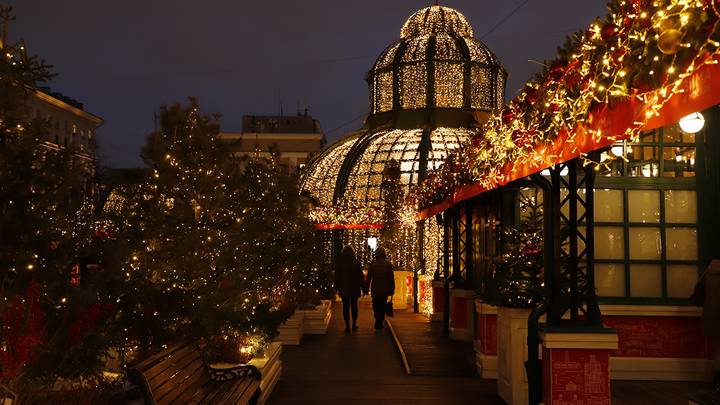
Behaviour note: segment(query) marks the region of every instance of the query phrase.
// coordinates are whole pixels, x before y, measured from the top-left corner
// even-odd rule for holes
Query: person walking
[[[709,265],[702,275],[695,287],[691,300],[695,304],[703,307],[702,321],[704,334],[712,340],[714,347],[714,374],[713,383],[716,389],[720,389],[720,260],[716,259],[711,261]]]
[[[374,329],[383,329],[383,322],[385,318],[386,305],[389,297],[394,294],[395,287],[395,283],[392,265],[388,259],[385,250],[379,247],[375,253],[375,258],[369,265],[366,284],[370,290],[375,321]]]
[[[343,317],[345,325],[345,334],[350,333],[350,325],[349,321],[350,315],[350,310],[352,310],[352,331],[357,331],[358,305],[358,299],[365,288],[361,264],[357,259],[354,251],[351,246],[346,245],[336,260],[335,267],[335,288],[338,294],[342,298],[343,308]]]

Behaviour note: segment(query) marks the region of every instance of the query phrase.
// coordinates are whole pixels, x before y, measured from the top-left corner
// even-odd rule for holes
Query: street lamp
[[[369,237],[367,240],[368,245],[373,252],[376,250],[377,246],[377,238],[375,237]]]
[[[705,121],[703,116],[700,112],[696,112],[679,119],[679,125],[682,131],[689,134],[694,134],[700,131],[704,127]]]

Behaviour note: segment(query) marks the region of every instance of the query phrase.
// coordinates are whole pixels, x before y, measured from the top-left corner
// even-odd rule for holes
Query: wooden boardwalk
[[[424,376],[467,377],[477,378],[477,373],[474,364],[475,357],[472,342],[465,342],[451,341],[443,334],[441,322],[429,322],[425,316],[408,311],[396,311],[396,316],[388,320],[397,336],[401,346],[407,358],[411,375]]]
[[[328,335],[304,336],[300,346],[283,346],[283,374],[269,401],[270,405],[291,404],[438,404],[448,405],[455,404],[504,404],[496,394],[495,382],[482,380],[474,376],[407,375],[388,329],[377,331],[373,329],[372,311],[369,302],[361,302],[360,307],[359,331],[349,335],[344,335],[342,317],[339,304],[334,302],[332,323]]]
[[[407,374],[400,354],[388,329],[377,331],[373,329],[372,311],[368,301],[360,301],[359,331],[346,336],[343,332],[344,327],[339,303],[333,303],[333,318],[328,335],[304,336],[300,346],[284,346],[283,351],[283,374],[268,403],[272,405],[291,404],[446,404],[505,404],[497,395],[495,380],[481,380],[474,371],[472,344],[452,341],[443,336],[440,323],[430,323],[423,316],[399,310],[391,322],[404,351],[411,374]],[[631,381],[612,381],[612,405],[630,405],[641,404],[666,405],[687,404],[690,394],[708,388],[710,384],[698,383]]]

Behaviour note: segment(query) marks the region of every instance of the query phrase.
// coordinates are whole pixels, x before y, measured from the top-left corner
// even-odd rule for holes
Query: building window
[[[596,284],[599,296],[607,298],[682,299],[688,298],[699,275],[697,223],[697,195],[695,190],[660,187],[656,189],[637,189],[628,184],[625,188],[595,189],[595,258]]]
[[[687,134],[680,130],[676,124],[641,134],[637,142],[622,141],[615,144],[609,153],[617,156],[624,155],[628,161],[619,158],[613,160],[610,164],[610,169],[602,173],[608,176],[651,177],[695,177],[695,159],[696,155],[695,134]]]

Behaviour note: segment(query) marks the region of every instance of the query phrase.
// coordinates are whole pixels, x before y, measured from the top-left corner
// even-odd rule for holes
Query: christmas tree
[[[542,245],[543,213],[540,199],[542,191],[533,188],[522,191],[519,196],[520,208],[520,220],[518,226],[506,226],[501,229],[501,238],[502,246],[499,256],[495,259],[491,276],[484,285],[483,299],[490,304],[507,307],[530,307],[543,298],[543,256]]]
[[[33,95],[38,84],[51,78],[50,67],[37,57],[29,56],[23,43],[10,44],[3,38],[0,75],[0,382],[3,392],[21,403],[41,399],[51,385],[60,378],[91,378],[99,374],[109,343],[107,336],[98,331],[98,326],[112,312],[112,306],[104,293],[107,279],[88,276],[81,283],[80,274],[87,271],[93,247],[93,206],[84,193],[84,180],[88,170],[72,159],[71,150],[54,148],[42,139],[47,127],[45,120],[30,118],[25,111],[27,99]],[[2,7],[0,13],[4,20],[10,20],[11,9]]]
[[[175,105],[162,109],[160,116],[160,129],[149,136],[143,155],[152,172],[146,183],[117,190],[104,212],[131,248],[123,266],[132,289],[122,298],[124,319],[116,324],[127,330],[124,339],[144,347],[161,345],[187,335],[212,340],[219,335],[270,337],[276,333],[277,327],[292,311],[294,298],[322,279],[311,224],[304,219],[295,180],[283,174],[274,158],[235,158],[219,135],[218,117],[201,114],[196,100],[192,99],[189,106]],[[312,286],[312,290],[320,290],[319,284]]]

